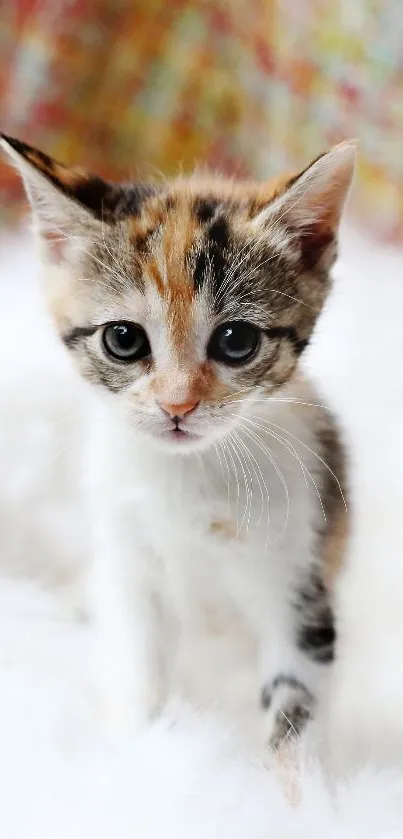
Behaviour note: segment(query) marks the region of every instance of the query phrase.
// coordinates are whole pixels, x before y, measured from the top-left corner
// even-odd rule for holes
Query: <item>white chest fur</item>
[[[92,477],[91,503],[96,537],[94,567],[98,569],[98,589],[108,589],[101,595],[102,609],[108,601],[109,625],[114,625],[112,609],[123,610],[122,602],[112,602],[110,574],[124,577],[130,608],[131,592],[141,590],[141,597],[151,597],[158,617],[158,647],[169,674],[170,692],[184,691],[203,703],[216,703],[229,692],[242,700],[240,680],[255,708],[260,685],[258,669],[286,669],[295,630],[292,612],[293,598],[316,559],[317,532],[324,520],[319,499],[322,463],[315,455],[315,415],[280,402],[270,413],[275,437],[262,430],[255,438],[238,436],[233,441],[203,454],[173,455],[161,452],[139,435],[134,435],[106,411],[90,426],[97,431],[90,448],[92,458],[88,472]],[[133,594],[133,608],[139,610],[139,599]],[[135,620],[133,632],[139,631]]]

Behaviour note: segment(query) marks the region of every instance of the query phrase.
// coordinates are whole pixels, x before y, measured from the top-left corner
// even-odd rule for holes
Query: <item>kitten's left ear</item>
[[[25,188],[33,210],[35,226],[43,242],[49,246],[48,255],[54,259],[63,256],[63,238],[65,242],[73,237],[88,236],[96,228],[101,230],[102,222],[112,221],[122,195],[121,187],[111,184],[96,176],[81,170],[69,168],[52,159],[45,154],[16,139],[1,135],[0,144],[9,156],[23,178]]]
[[[334,257],[335,243],[342,214],[352,181],[355,167],[356,141],[345,141],[318,158],[305,170],[289,180],[282,186],[281,190],[259,215],[256,220],[279,229],[286,228],[300,248],[300,254],[303,267],[308,270],[315,267],[328,268]]]

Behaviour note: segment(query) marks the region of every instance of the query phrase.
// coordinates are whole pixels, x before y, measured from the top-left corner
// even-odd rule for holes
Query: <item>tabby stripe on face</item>
[[[88,337],[92,335],[96,332],[99,327],[97,326],[90,326],[86,327],[76,327],[61,336],[63,342],[69,349],[73,348],[84,338]]]
[[[113,213],[115,220],[128,217],[135,218],[140,216],[148,199],[153,198],[158,195],[160,190],[157,186],[144,184],[129,184],[123,186],[116,195],[116,204],[107,208]],[[109,200],[109,204],[111,204],[111,194],[109,193],[107,197]]]
[[[193,211],[196,218],[201,224],[211,221],[216,213],[219,206],[219,200],[212,196],[210,197],[200,197],[195,200],[193,208]]]
[[[93,366],[93,372],[90,376],[95,384],[100,384],[111,392],[116,394],[130,383],[125,377],[121,378],[118,373],[114,370],[113,371],[106,367],[105,368],[101,367],[97,358],[90,353],[89,356]]]
[[[227,220],[221,215],[211,224],[207,231],[205,241],[200,251],[197,256],[196,263],[194,270],[193,280],[196,293],[200,292],[206,282],[211,281],[213,296],[217,297],[221,286],[224,282],[230,267],[230,261],[228,258],[228,251],[230,244],[230,233]],[[203,209],[207,212],[207,208]]]
[[[301,354],[308,344],[308,340],[299,338],[296,329],[291,326],[279,326],[275,327],[269,327],[264,331],[269,339],[285,339],[292,343],[297,353]]]

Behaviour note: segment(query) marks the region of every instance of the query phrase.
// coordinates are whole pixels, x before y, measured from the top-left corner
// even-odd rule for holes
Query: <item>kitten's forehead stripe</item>
[[[202,290],[205,283],[210,282],[214,298],[217,299],[221,287],[230,269],[231,263],[229,252],[231,241],[231,237],[228,222],[224,216],[220,216],[210,225],[202,241],[201,246],[196,259],[193,275],[193,282],[197,293]]]
[[[194,244],[196,231],[196,222],[187,197],[178,195],[175,210],[168,213],[162,226],[162,232],[161,241],[159,245],[165,266],[166,285],[164,289],[167,311],[167,321],[172,343],[177,353],[181,354],[186,350],[189,340],[193,309],[194,286],[191,280],[187,256]]]
[[[167,212],[168,212],[175,209],[177,205],[177,200],[175,196],[171,194],[169,194],[166,199],[165,202],[165,208]]]
[[[146,187],[143,187],[144,191],[142,204],[138,206],[138,212],[129,213],[129,221],[130,241],[139,253],[144,254],[148,251],[151,239],[158,229],[163,227],[170,215],[176,211],[178,202],[177,196],[171,193],[167,195],[156,188],[150,187],[150,191],[146,193]]]
[[[207,197],[199,197],[194,200],[193,211],[196,218],[201,224],[211,221],[217,210],[220,205],[219,199],[215,198],[212,195]]]
[[[221,216],[215,220],[210,227],[208,233],[208,240],[216,247],[223,249],[227,248],[230,240],[230,233],[227,219],[223,216]]]
[[[163,295],[165,290],[164,283],[160,270],[155,260],[151,259],[146,265],[147,274],[151,279],[154,283],[158,293],[161,297]]]
[[[128,216],[135,217],[140,215],[146,202],[151,198],[159,194],[159,188],[153,185],[133,184],[126,185],[117,204],[115,211],[117,218],[123,218]]]

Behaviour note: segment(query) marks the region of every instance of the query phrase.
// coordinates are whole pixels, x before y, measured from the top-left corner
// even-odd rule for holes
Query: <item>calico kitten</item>
[[[354,170],[354,144],[343,143],[317,159],[303,172],[270,185],[194,175],[155,185],[139,184],[117,185],[62,165],[18,140],[4,137],[1,143],[21,171],[33,209],[49,308],[62,341],[93,392],[88,438],[89,518],[93,533],[94,554],[88,581],[88,603],[95,630],[97,655],[94,659],[107,718],[130,716],[140,726],[163,705],[183,638],[209,618],[229,628],[235,621],[254,641],[260,673],[256,689],[266,713],[266,734],[274,746],[290,731],[299,731],[320,695],[333,654],[334,632],[330,598],[331,577],[342,551],[346,527],[341,480],[342,456],[332,421],[301,372],[299,363],[329,290],[339,222]]]

